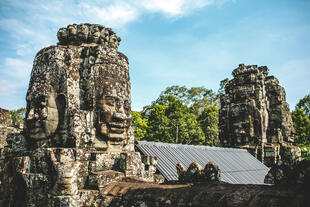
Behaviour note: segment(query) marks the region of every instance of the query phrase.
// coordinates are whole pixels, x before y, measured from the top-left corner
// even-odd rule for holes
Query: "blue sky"
[[[56,34],[59,28],[74,23],[96,23],[113,28],[122,39],[119,50],[128,56],[130,64],[130,70],[132,89],[132,110],[139,110],[153,101],[167,87],[175,84],[190,87],[203,86],[217,91],[220,81],[226,78],[232,78],[231,73],[240,63],[260,65],[266,65],[270,70],[269,74],[277,77],[287,93],[287,100],[292,111],[299,99],[310,93],[310,0],[156,0],[92,0],[58,0],[54,1],[26,0],[0,0],[0,108],[13,109],[25,106],[25,96],[35,55],[40,49],[57,43]]]

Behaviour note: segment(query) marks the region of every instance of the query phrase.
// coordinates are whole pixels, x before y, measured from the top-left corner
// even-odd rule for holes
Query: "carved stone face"
[[[91,32],[90,30],[91,36],[91,42],[93,43],[97,43],[100,37],[100,30],[98,26],[96,25],[95,25],[91,27]]]
[[[40,140],[41,139],[46,139],[53,135],[56,131],[58,125],[59,119],[58,109],[57,109],[55,93],[49,90],[42,91],[38,90],[28,95],[27,100],[27,110],[25,124],[26,124],[30,139]]]
[[[57,34],[57,37],[60,43],[62,44],[66,43],[68,36],[67,30],[66,28],[63,28],[59,29],[59,30]]]
[[[126,134],[129,128],[130,124],[131,115],[130,108],[130,104],[128,100],[124,100],[120,98],[112,96],[103,96],[98,102],[98,108],[99,112],[98,116],[99,128],[99,134],[104,137],[111,141],[116,143],[125,139],[126,138]]]
[[[109,40],[109,31],[106,29],[102,29],[101,32],[100,37],[104,40],[102,41],[108,42]]]
[[[74,44],[76,42],[77,38],[77,26],[75,25],[69,25],[67,29],[68,35],[68,40],[72,43],[70,44]]]
[[[110,44],[112,47],[117,47],[119,43],[118,42],[118,37],[117,39],[116,35],[111,35],[110,40],[109,38]]]
[[[88,40],[89,33],[89,29],[88,26],[84,25],[79,25],[78,28],[78,33],[79,39],[85,42]]]
[[[77,35],[77,26],[75,25],[69,25],[68,27],[69,35],[73,36],[76,35]]]

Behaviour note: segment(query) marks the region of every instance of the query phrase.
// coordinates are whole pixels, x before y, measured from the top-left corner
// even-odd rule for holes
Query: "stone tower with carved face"
[[[113,30],[97,25],[80,24],[82,25],[70,25],[59,30],[58,35],[59,41],[58,46],[51,46],[40,51],[36,56],[27,95],[26,129],[28,133],[28,139],[36,147],[65,147],[94,148],[111,151],[121,151],[126,145],[131,144],[133,138],[130,130],[131,110],[129,68],[127,57],[117,51],[120,40]]]
[[[269,71],[266,66],[257,67],[256,65],[250,65],[246,66],[241,64],[232,72],[233,78],[225,87],[225,93],[221,99],[221,107],[219,117],[219,134],[222,145],[226,147],[239,147],[247,149],[249,152],[268,166],[272,166],[280,159],[298,159],[300,156],[300,149],[293,145],[293,138],[294,130],[291,116],[290,115],[289,107],[286,101],[284,88],[279,85],[279,81],[274,76],[267,76]]]
[[[26,97],[27,107],[24,132],[9,136],[10,143],[4,150],[5,158],[1,179],[3,184],[0,191],[4,196],[0,197],[0,202],[5,206],[42,206],[48,204],[48,206],[85,206],[87,202],[104,202],[104,195],[101,193],[108,183],[126,176],[134,176],[146,180],[152,180],[155,170],[156,160],[152,157],[147,157],[147,163],[142,161],[140,153],[134,151],[134,139],[131,124],[131,107],[129,69],[129,65],[127,57],[118,51],[120,39],[112,29],[94,24],[73,24],[59,30],[57,36],[60,42],[55,46],[50,46],[39,51],[35,58],[29,86]],[[18,140],[18,144],[13,142]]]

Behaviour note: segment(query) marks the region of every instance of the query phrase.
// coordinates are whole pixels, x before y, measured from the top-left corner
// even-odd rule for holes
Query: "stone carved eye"
[[[130,112],[130,104],[128,100],[125,100],[124,103],[124,108],[125,112]]]
[[[115,105],[115,101],[113,97],[106,97],[105,99],[105,103],[109,106],[110,106],[114,107]]]
[[[41,108],[46,106],[47,104],[47,97],[44,95],[39,95],[36,99],[35,104],[37,105],[35,106]]]

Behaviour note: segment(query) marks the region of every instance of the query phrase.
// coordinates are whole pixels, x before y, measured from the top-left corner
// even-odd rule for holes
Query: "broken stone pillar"
[[[89,206],[96,205],[105,199],[103,190],[107,183],[112,182],[124,176],[134,176],[147,180],[152,180],[152,173],[142,161],[139,153],[134,151],[134,142],[133,131],[131,127],[131,89],[129,75],[129,65],[127,57],[118,51],[118,47],[120,40],[112,29],[94,24],[73,24],[59,30],[57,36],[60,42],[55,46],[50,46],[39,51],[35,58],[29,86],[26,97],[27,107],[24,131],[20,133],[6,137],[10,141],[4,150],[3,172],[0,176],[4,188],[3,195],[0,199],[0,206]],[[130,167],[122,168],[121,162],[130,163]]]
[[[279,81],[274,76],[267,76],[269,71],[266,66],[257,67],[256,65],[252,65],[246,66],[241,64],[232,72],[233,78],[225,87],[225,93],[221,99],[220,120],[219,124],[220,138],[222,145],[226,147],[238,147],[247,149],[251,154],[268,166],[271,166],[281,159],[280,153],[288,148],[293,149],[290,156],[300,158],[300,149],[293,145],[293,138],[294,130],[291,116],[290,115],[289,107],[286,101],[284,88],[279,85]]]

